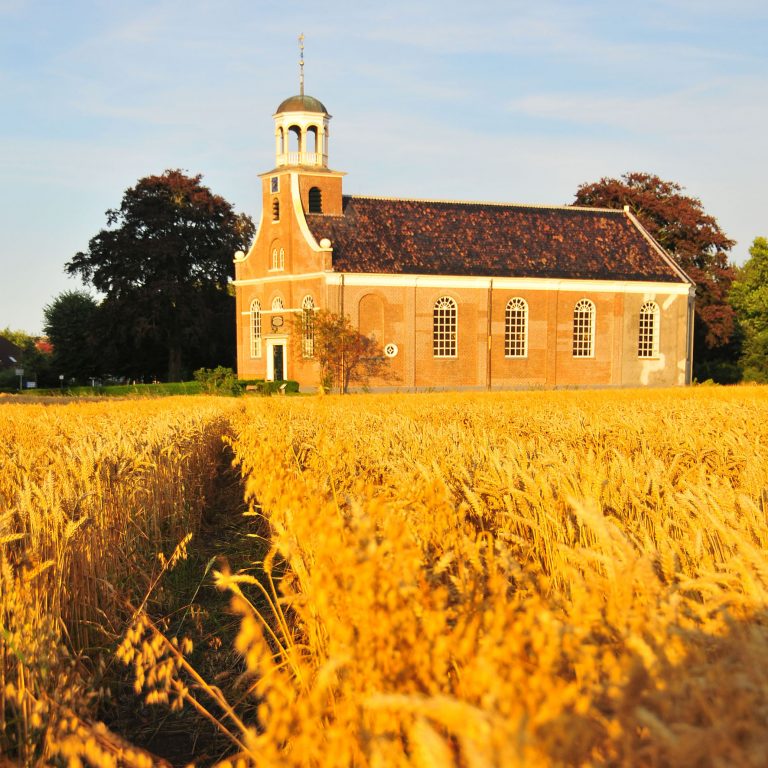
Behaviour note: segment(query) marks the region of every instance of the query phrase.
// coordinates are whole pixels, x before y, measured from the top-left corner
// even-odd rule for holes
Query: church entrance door
[[[278,381],[287,379],[287,365],[286,352],[287,343],[284,338],[279,340],[267,340],[267,379],[271,381]]]

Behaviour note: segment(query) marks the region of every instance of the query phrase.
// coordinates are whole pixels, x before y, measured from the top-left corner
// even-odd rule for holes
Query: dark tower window
[[[322,199],[321,190],[317,187],[311,187],[308,194],[309,213],[322,213]]]
[[[275,197],[272,204],[272,211],[273,221],[279,221],[280,215],[280,209],[279,200]]]

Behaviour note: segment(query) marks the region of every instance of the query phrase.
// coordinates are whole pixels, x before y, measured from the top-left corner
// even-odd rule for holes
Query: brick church
[[[330,114],[320,101],[304,93],[302,77],[301,94],[282,101],[274,115],[275,168],[262,174],[262,216],[250,251],[235,256],[239,378],[297,379],[305,390],[318,385],[320,373],[314,354],[312,313],[323,308],[348,315],[360,332],[374,336],[389,361],[387,379],[369,384],[401,389],[675,385],[691,383],[694,284],[628,210],[369,197],[343,194],[343,173],[328,168]]]

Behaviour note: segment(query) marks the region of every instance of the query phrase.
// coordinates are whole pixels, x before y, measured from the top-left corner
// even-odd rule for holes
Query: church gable
[[[671,282],[686,282],[684,277],[630,216],[623,211],[569,207],[555,208],[514,205],[343,196],[343,215],[335,216],[307,214],[306,218],[311,232],[318,241],[328,237],[333,249],[334,271],[391,274],[466,275]]]

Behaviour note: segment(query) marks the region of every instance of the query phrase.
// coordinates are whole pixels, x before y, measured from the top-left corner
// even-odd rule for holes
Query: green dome
[[[299,111],[320,113],[328,115],[328,113],[324,105],[317,99],[308,95],[296,95],[282,101],[275,113],[290,112],[295,112]]]

